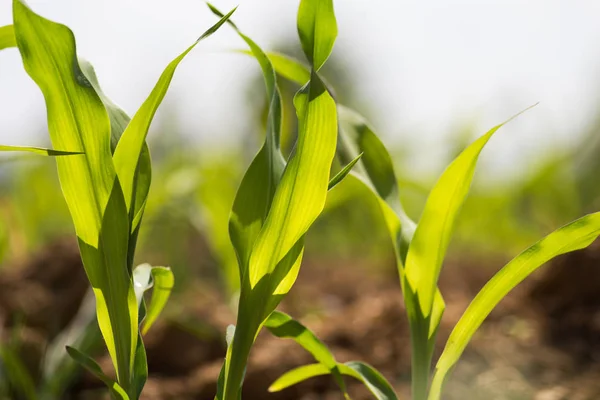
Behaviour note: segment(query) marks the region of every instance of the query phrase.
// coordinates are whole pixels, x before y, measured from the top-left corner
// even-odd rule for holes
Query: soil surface
[[[465,352],[447,385],[445,400],[474,399],[592,400],[600,397],[600,242],[590,248],[559,258],[516,289],[488,318]],[[401,399],[409,399],[410,351],[407,323],[392,259],[384,269],[354,261],[306,259],[296,285],[280,307],[314,330],[332,350],[339,361],[361,360],[373,365],[397,387]],[[216,379],[225,353],[224,330],[235,318],[222,296],[205,284],[195,282],[189,290],[172,298],[166,313],[145,338],[151,374],[142,399],[212,400],[216,389]],[[20,264],[5,266],[0,278],[0,333],[4,342],[14,327],[20,326],[21,356],[34,377],[45,347],[68,323],[75,314],[87,288],[76,245],[69,240],[57,242]],[[314,360],[291,340],[276,339],[264,331],[259,337],[251,355],[244,387],[244,399],[298,399],[307,400],[343,398],[329,377],[317,378],[278,393],[267,393],[267,387],[284,372]],[[440,285],[447,307],[439,335],[438,356],[453,326],[477,291],[502,264],[502,260],[456,260],[445,266]],[[105,399],[104,390],[92,376],[82,373],[64,399]],[[347,380],[353,400],[370,399],[370,395],[360,384]],[[110,370],[110,362],[101,353],[97,358],[106,371]]]

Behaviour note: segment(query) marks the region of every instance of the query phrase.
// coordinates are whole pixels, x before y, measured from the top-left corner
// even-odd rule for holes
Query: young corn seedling
[[[50,139],[55,149],[0,147],[6,151],[22,150],[57,156],[57,165],[61,188],[73,221],[84,266],[95,296],[97,321],[116,373],[116,380],[109,378],[90,357],[71,347],[66,348],[69,354],[108,386],[112,397],[119,399],[138,399],[147,378],[147,365],[142,336],[150,328],[167,301],[174,278],[168,268],[143,265],[133,269],[134,252],[151,180],[151,165],[149,152],[145,141],[151,121],[168,88],[178,64],[200,41],[208,37],[224,24],[234,10],[227,14],[167,66],[149,96],[132,118],[107,98],[101,90],[93,69],[89,63],[77,58],[74,35],[69,28],[39,16],[20,0],[13,0],[13,25],[0,28],[0,48],[18,47],[26,71],[42,91],[46,102]],[[155,289],[148,308],[144,304],[143,293],[153,285]]]
[[[492,136],[504,123],[493,128],[469,146],[448,166],[431,191],[418,224],[414,223],[405,212],[400,201],[398,185],[390,155],[371,127],[357,112],[338,104],[339,127],[337,145],[337,155],[342,163],[356,164],[350,173],[365,185],[377,198],[395,250],[397,267],[410,327],[412,354],[412,399],[417,400],[437,400],[441,398],[443,384],[473,335],[492,310],[512,289],[543,264],[559,255],[587,247],[600,235],[600,213],[589,214],[555,231],[527,249],[502,268],[479,292],[454,328],[438,361],[431,380],[432,358],[436,336],[445,306],[443,298],[436,285],[459,211],[469,191],[478,158],[483,148]],[[269,329],[278,336],[292,337],[313,354],[318,363],[290,371],[273,384],[271,391],[279,390],[314,376],[332,373],[347,397],[340,375],[348,375],[362,380],[377,399],[397,399],[393,389],[379,373],[364,364],[351,363],[339,364],[318,339],[298,323],[280,314],[272,314],[266,325],[287,325],[294,327],[286,331]],[[268,57],[279,75],[302,85],[313,78],[315,72],[296,60],[280,54],[269,53]]]
[[[337,117],[335,101],[317,74],[331,53],[337,34],[337,29],[331,0],[302,0],[298,11],[298,30],[303,51],[310,63],[310,78],[294,97],[294,104],[299,124],[298,138],[294,150],[288,160],[284,159],[280,145],[282,105],[274,67],[260,47],[230,22],[231,26],[245,42],[261,67],[266,87],[269,106],[264,144],[245,173],[235,199],[229,223],[230,236],[237,255],[240,279],[240,294],[235,331],[229,331],[228,349],[219,381],[217,398],[227,400],[239,399],[248,356],[255,339],[268,317],[291,288],[298,274],[304,249],[304,235],[323,209],[329,186],[342,178],[343,174],[330,183],[330,171],[335,153],[337,133]],[[223,16],[215,7],[209,6],[216,15]]]

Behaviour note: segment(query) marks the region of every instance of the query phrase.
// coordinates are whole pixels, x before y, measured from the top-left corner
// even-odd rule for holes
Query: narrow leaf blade
[[[338,364],[328,347],[310,330],[287,314],[277,311],[273,311],[265,323],[265,327],[274,335],[280,338],[288,338],[292,339],[307,351],[334,376],[334,379],[344,394],[346,389],[343,379],[337,366]]]
[[[80,155],[85,153],[78,151],[67,151],[50,149],[38,147],[24,146],[18,146],[0,145],[0,152],[29,152],[41,155],[50,156],[61,156]]]
[[[103,382],[109,389],[113,398],[120,400],[129,400],[129,397],[122,387],[116,382],[108,377],[102,370],[98,363],[89,356],[70,346],[66,346],[67,352],[71,358],[97,378]]]
[[[437,282],[448,245],[453,232],[456,219],[469,190],[480,153],[493,134],[505,124],[515,117],[493,128],[465,149],[446,169],[433,188],[429,196],[409,249],[406,261],[406,271],[407,279],[412,288],[417,294],[422,313],[426,317],[431,314]]]
[[[590,245],[600,234],[600,212],[585,216],[553,232],[520,254],[506,265],[484,286],[471,303],[452,331],[445,348],[437,364],[429,399],[436,400],[440,398],[442,386],[449,372],[458,361],[466,346],[485,319],[500,301],[515,287],[538,268],[556,256],[584,248]]]
[[[114,163],[123,191],[128,211],[134,203],[134,192],[135,176],[146,138],[152,120],[168,89],[176,69],[185,56],[202,40],[208,37],[218,30],[228,19],[236,9],[233,9],[214,25],[202,34],[199,39],[171,62],[164,70],[154,88],[144,103],[136,113],[121,136],[114,153]]]
[[[128,226],[127,213],[121,189],[114,169],[110,147],[110,123],[105,107],[78,65],[74,36],[66,26],[52,22],[35,14],[21,0],[13,0],[13,13],[15,34],[25,69],[43,92],[48,110],[48,126],[53,147],[84,152],[85,156],[63,157],[56,158],[61,186],[74,223],[86,272],[95,294],[99,325],[121,383],[129,382],[129,373],[132,367],[137,338],[137,307],[127,267]]]
[[[364,153],[361,153],[351,161],[334,176],[330,181],[328,186],[328,190],[332,189],[344,179],[351,171],[355,164],[359,161],[363,154]]]

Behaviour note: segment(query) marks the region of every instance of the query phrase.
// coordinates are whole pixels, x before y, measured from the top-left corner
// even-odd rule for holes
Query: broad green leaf
[[[14,27],[17,43],[27,72],[40,88],[45,98],[48,111],[48,126],[53,148],[84,152],[83,156],[57,158],[58,172],[64,196],[72,216],[85,269],[95,294],[99,325],[121,383],[127,386],[132,367],[138,332],[137,323],[137,308],[127,264],[128,240],[128,222],[126,206],[113,164],[110,146],[110,123],[105,107],[78,64],[73,34],[68,28],[38,16],[19,0],[13,0]]]
[[[0,145],[0,152],[29,152],[42,155],[51,156],[59,156],[80,155],[84,153],[77,151],[73,152],[60,150],[48,149],[39,147],[19,146]]]
[[[313,356],[318,362],[327,368],[329,372],[333,375],[336,382],[344,394],[347,396],[345,384],[338,368],[336,359],[324,343],[310,330],[302,324],[283,312],[273,311],[265,322],[264,326],[274,335],[280,338],[290,338],[294,340]]]
[[[570,223],[555,231],[525,250],[506,265],[484,286],[471,303],[452,331],[445,348],[437,364],[429,399],[436,400],[440,398],[442,386],[448,374],[459,359],[468,343],[485,319],[500,301],[516,286],[541,266],[552,259],[562,254],[585,248],[595,241],[600,234],[600,212],[590,214]]]
[[[447,168],[432,189],[410,245],[406,260],[406,275],[408,282],[412,289],[417,295],[422,314],[427,317],[431,314],[439,275],[449,242],[453,232],[456,219],[469,190],[478,158],[485,145],[496,131],[519,114],[493,128],[465,149]]]
[[[14,29],[12,25],[7,25],[9,26],[4,26],[0,27],[0,50],[7,48],[16,47],[16,40],[14,32]]]
[[[363,154],[364,153],[361,153],[351,161],[336,174],[330,181],[328,185],[328,190],[332,189],[344,179],[351,171],[355,164],[359,161]]]
[[[108,377],[102,370],[96,361],[73,347],[67,345],[66,350],[70,357],[101,381],[109,388],[112,397],[117,400],[129,400],[129,397],[123,388],[116,382]]]
[[[274,271],[277,265],[303,236],[323,209],[326,199],[330,168],[334,157],[337,131],[336,105],[316,74],[313,74],[309,85],[297,94],[294,101],[299,119],[299,136],[295,154],[287,165],[276,191],[269,212],[262,229],[257,238],[249,262],[249,280],[251,287],[256,286],[261,279]]]
[[[152,120],[167,91],[176,69],[185,56],[202,40],[210,36],[220,28],[234,12],[235,8],[205,32],[189,47],[166,67],[150,95],[131,120],[119,140],[114,153],[114,163],[123,191],[128,211],[135,202],[135,177],[138,170],[138,164],[145,144],[145,140]]]
[[[303,51],[307,58],[311,63],[315,71],[319,70],[325,62],[331,53],[337,36],[337,24],[332,0],[302,0],[300,4],[297,17],[297,24],[298,32]]]
[[[135,206],[129,210],[130,228],[131,233],[130,236],[128,258],[128,268],[132,268],[138,229],[141,221],[150,187],[152,174],[150,154],[147,144],[144,143],[135,175],[133,197],[132,201]],[[114,152],[119,141],[123,133],[129,124],[131,119],[124,111],[103,93],[93,67],[90,63],[80,58],[79,62],[82,71],[97,93],[102,101],[108,113],[111,129],[111,151]]]
[[[377,371],[372,367],[367,364],[359,362],[352,361],[345,363],[339,363],[338,367],[341,374],[352,377],[362,382],[369,390],[377,400],[397,400],[398,398],[389,382]],[[276,380],[269,388],[269,392],[277,392],[311,378],[330,374],[330,370],[322,364],[311,364],[296,368],[286,373]]]

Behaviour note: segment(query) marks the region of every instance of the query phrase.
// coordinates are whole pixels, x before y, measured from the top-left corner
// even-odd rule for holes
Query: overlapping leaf
[[[104,338],[116,368],[120,382],[128,382],[137,340],[137,307],[127,267],[128,225],[127,210],[113,164],[110,148],[110,122],[104,105],[76,62],[75,42],[72,32],[66,27],[38,16],[19,0],[13,0],[13,7],[15,36],[26,70],[43,92],[48,110],[48,126],[53,147],[75,151],[84,152],[83,156],[57,158],[58,171],[62,189],[74,223],[85,268],[96,297],[98,320]]]
[[[397,400],[398,398],[392,386],[379,372],[369,365],[361,362],[352,361],[344,363],[338,363],[337,368],[342,375],[349,376],[362,382],[369,390],[377,400]],[[311,378],[330,374],[331,370],[322,364],[311,364],[302,366],[289,371],[276,380],[269,388],[269,392],[277,392]]]
[[[346,397],[348,397],[343,379],[339,370],[337,361],[325,344],[309,329],[283,312],[273,311],[266,321],[264,326],[274,335],[280,338],[289,338],[294,340],[313,356],[328,372],[332,374],[336,382]]]
[[[337,125],[335,103],[316,74],[312,74],[311,80],[295,97],[295,104],[299,121],[299,135],[294,154],[285,166],[279,147],[279,133],[281,122],[281,102],[276,84],[275,72],[268,58],[260,48],[238,31],[261,66],[265,80],[269,102],[269,112],[265,144],[250,166],[243,179],[234,203],[230,225],[230,234],[238,256],[242,282],[235,336],[228,352],[223,373],[223,399],[237,399],[247,357],[255,337],[265,319],[291,287],[298,273],[302,256],[304,235],[324,207],[329,179],[329,173],[335,150]],[[311,45],[311,54],[318,54],[319,68],[326,59],[333,43],[336,33],[332,5],[321,10],[318,2],[303,1],[301,7],[305,11],[317,6],[311,18],[299,18],[299,29],[305,29],[307,24],[329,24],[329,28],[319,29]],[[330,41],[332,45],[323,47],[324,41]],[[218,10],[210,8],[219,15]],[[318,23],[313,19],[322,19]]]
[[[114,154],[114,163],[123,191],[128,209],[135,205],[135,175],[138,170],[137,166],[143,151],[146,137],[153,118],[167,91],[176,69],[185,56],[202,40],[209,37],[221,27],[229,18],[236,9],[233,9],[199,37],[192,45],[170,63],[163,72],[157,83],[149,96],[128,124],[117,144]]]
[[[356,362],[338,363],[325,344],[310,330],[300,323],[284,313],[276,311],[270,315],[265,324],[271,333],[280,338],[289,338],[294,340],[312,355],[320,363],[303,366],[292,370],[279,377],[270,387],[269,391],[273,392],[281,390],[315,376],[331,374],[347,399],[350,399],[342,375],[350,376],[359,380],[369,389],[377,400],[393,400],[397,399],[395,392],[387,380],[374,368],[362,362]]]

